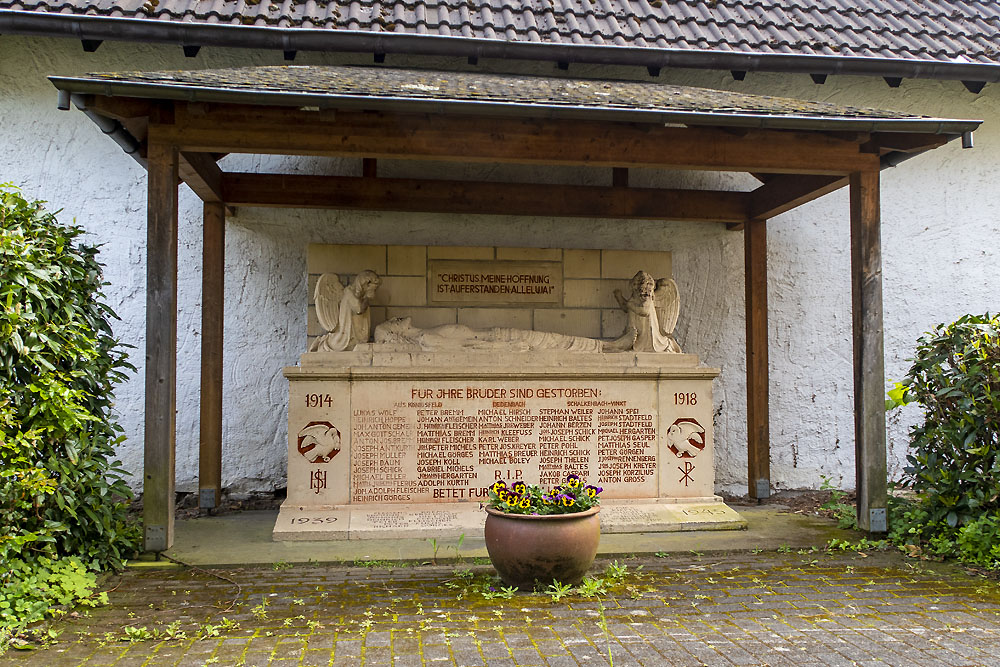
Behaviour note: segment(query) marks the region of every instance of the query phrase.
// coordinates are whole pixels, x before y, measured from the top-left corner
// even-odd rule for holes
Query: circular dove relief
[[[298,432],[297,451],[311,463],[328,463],[341,451],[341,436],[339,430],[331,423],[327,421],[314,421],[309,423]]]
[[[678,418],[667,430],[666,439],[668,447],[678,458],[693,458],[705,448],[705,430],[698,421],[692,418]]]

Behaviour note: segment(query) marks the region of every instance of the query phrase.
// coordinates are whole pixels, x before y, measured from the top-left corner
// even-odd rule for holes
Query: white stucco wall
[[[287,385],[279,369],[295,363],[306,342],[305,248],[309,242],[450,245],[494,245],[671,250],[684,304],[677,333],[685,349],[724,371],[715,384],[718,490],[746,492],[743,234],[708,224],[296,210],[242,209],[227,225],[223,484],[239,492],[284,486]],[[879,79],[833,76],[821,87],[804,75],[751,74],[741,83],[719,72],[663,72],[660,81],[880,107],[940,116],[986,119],[973,151],[962,151],[956,142],[883,173],[883,230],[886,378],[900,379],[919,333],[966,312],[997,311],[1000,270],[997,260],[1000,190],[993,175],[1000,170],[1000,87],[989,86],[977,97],[955,82],[909,81],[892,90]],[[136,347],[131,359],[139,371],[117,393],[117,408],[128,438],[120,453],[125,466],[141,481],[145,286],[145,173],[79,112],[57,112],[55,90],[44,77],[117,69],[176,69],[282,63],[281,54],[204,48],[197,59],[183,58],[180,48],[106,43],[94,54],[85,54],[77,41],[0,36],[0,179],[21,186],[28,197],[48,200],[65,221],[75,218],[103,248],[108,300],[122,318],[116,329],[122,339]],[[854,485],[848,203],[842,190],[773,220],[769,225],[769,273],[772,483],[778,488],[816,488],[825,474],[847,489]],[[184,186],[180,198],[180,251],[177,419],[177,489],[196,490],[199,386],[200,201]],[[609,171],[478,165],[465,172],[497,179],[585,183],[610,183]],[[746,175],[704,174],[684,177],[638,172],[633,184],[754,184]],[[894,478],[901,470],[913,410],[889,417],[889,469]],[[307,159],[295,162],[302,172],[360,172],[358,161]],[[482,70],[559,74],[551,64],[481,62]],[[644,71],[572,66],[570,75],[647,78]],[[370,57],[301,54],[295,64],[371,63]],[[426,164],[379,163],[382,175],[428,175]],[[257,170],[266,159],[230,156],[226,166]],[[467,68],[464,62],[422,60],[408,64]],[[456,175],[457,165],[437,165],[431,172]]]

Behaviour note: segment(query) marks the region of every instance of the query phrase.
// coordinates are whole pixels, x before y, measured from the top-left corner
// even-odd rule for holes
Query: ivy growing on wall
[[[102,273],[95,248],[79,242],[82,228],[63,225],[37,201],[27,201],[15,187],[0,184],[0,564],[0,629],[11,630],[44,616],[51,603],[60,604],[80,597],[97,570],[120,567],[138,544],[139,530],[127,519],[127,504],[131,496],[113,449],[123,439],[112,410],[113,388],[130,368],[122,345],[113,337],[110,322],[117,317],[102,300]]]

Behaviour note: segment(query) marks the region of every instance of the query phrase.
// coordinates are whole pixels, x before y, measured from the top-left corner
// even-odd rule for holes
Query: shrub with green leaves
[[[967,315],[948,325],[941,325],[919,339],[913,364],[903,382],[890,396],[896,403],[919,402],[924,409],[924,420],[910,431],[910,449],[905,470],[906,480],[917,493],[918,501],[897,514],[900,525],[893,529],[899,538],[922,544],[934,554],[957,556],[966,561],[984,565],[1000,564],[1000,549],[992,549],[1000,530],[1000,347],[1000,317],[987,315]]]
[[[37,566],[36,576],[72,570],[73,565],[54,565],[59,559],[73,557],[90,570],[121,566],[137,545],[138,529],[127,520],[127,504],[132,495],[114,458],[114,447],[122,438],[112,413],[112,387],[124,379],[128,366],[123,348],[113,336],[109,321],[117,316],[102,301],[102,273],[95,248],[77,242],[84,230],[75,226],[64,226],[38,202],[29,202],[11,185],[0,185],[0,564],[0,621],[10,621],[4,610],[16,590],[24,590],[27,573]]]

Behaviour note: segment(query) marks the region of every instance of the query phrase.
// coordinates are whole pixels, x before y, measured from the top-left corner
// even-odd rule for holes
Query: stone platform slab
[[[286,503],[280,510],[272,536],[277,541],[302,541],[317,540],[439,538],[482,534],[486,515],[477,503],[435,503],[400,505],[331,506],[324,508],[298,506]],[[673,532],[691,530],[741,530],[747,527],[746,521],[724,503],[710,499],[651,499],[647,501],[611,502],[604,503],[600,513],[602,533]]]

